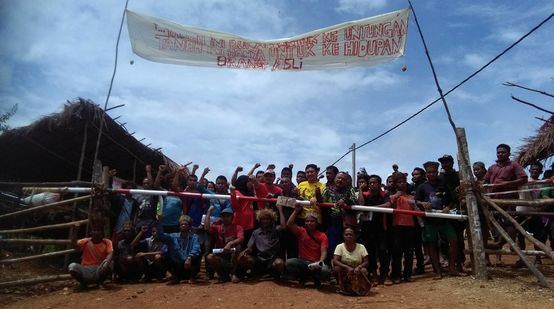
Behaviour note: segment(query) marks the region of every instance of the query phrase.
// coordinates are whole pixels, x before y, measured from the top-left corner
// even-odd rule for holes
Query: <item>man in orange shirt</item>
[[[111,272],[111,267],[113,255],[113,248],[111,240],[103,238],[103,233],[101,229],[96,227],[91,230],[91,237],[78,240],[76,244],[78,250],[82,252],[81,263],[71,263],[68,268],[70,275],[80,283],[81,288],[86,288],[90,284],[98,284],[99,287],[103,288],[103,282]]]

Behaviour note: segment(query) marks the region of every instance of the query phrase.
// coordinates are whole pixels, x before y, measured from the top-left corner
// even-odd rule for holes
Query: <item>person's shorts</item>
[[[438,238],[439,234],[442,238],[450,240],[452,239],[456,239],[456,234],[454,229],[450,223],[446,221],[447,222],[430,222],[426,221],[422,231],[422,242],[427,243],[434,243],[438,242]]]

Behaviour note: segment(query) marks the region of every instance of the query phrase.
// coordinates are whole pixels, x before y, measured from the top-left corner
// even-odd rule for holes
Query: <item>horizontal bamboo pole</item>
[[[29,285],[48,282],[68,280],[72,279],[71,275],[67,274],[63,274],[59,275],[45,276],[35,278],[15,280],[16,281],[0,282],[0,288],[7,288],[16,286]]]
[[[83,220],[75,221],[71,222],[58,224],[41,226],[29,228],[16,229],[10,230],[0,230],[0,234],[26,233],[40,231],[55,229],[60,228],[64,228],[74,226],[80,226],[80,225],[88,222],[88,218]]]
[[[66,200],[56,202],[48,204],[33,207],[10,213],[6,214],[0,215],[0,219],[4,218],[23,214],[36,211],[38,210],[42,210],[53,207],[81,201],[89,199],[92,196],[89,195]]]
[[[263,198],[248,196],[237,196],[232,193],[230,195],[210,194],[206,194],[187,192],[180,192],[153,190],[131,189],[111,189],[110,191],[114,193],[129,194],[138,194],[160,196],[181,196],[205,199],[225,199],[230,200],[233,205],[233,199],[275,203],[279,200],[275,198]],[[382,213],[399,214],[403,214],[421,217],[427,217],[460,220],[467,220],[467,215],[454,214],[438,212],[427,212],[416,210],[393,209],[393,208],[367,206],[359,205],[348,205],[343,208],[362,211],[369,211]],[[41,192],[45,191],[52,192],[60,192],[59,190],[70,193],[87,193],[91,192],[91,188],[34,188]],[[320,207],[331,207],[335,206],[335,203],[316,203]],[[310,205],[310,201],[304,200],[296,200],[294,203],[304,205]]]
[[[516,252],[503,250],[486,249],[485,252],[486,254],[495,255],[518,255]],[[523,254],[530,256],[545,256],[546,258],[547,254],[545,252],[536,250],[521,250]],[[465,252],[467,254],[471,253],[471,250],[466,249]]]
[[[530,216],[541,216],[554,217],[554,212],[538,212],[520,211],[505,211],[509,214],[513,215]],[[499,214],[499,212],[497,211],[491,211],[492,214]]]
[[[74,249],[68,249],[66,250],[58,251],[54,252],[46,253],[18,258],[6,259],[0,260],[0,264],[8,264],[12,263],[21,262],[38,259],[45,258],[62,255],[70,254],[78,251]]]
[[[533,200],[508,199],[492,199],[488,198],[497,205],[502,206],[519,206],[538,207],[542,207],[554,205],[554,198],[548,198]]]
[[[0,182],[0,186],[6,186],[27,187],[40,187],[49,186],[47,187],[56,186],[61,186],[65,187],[70,186],[91,186],[93,182],[79,181],[71,181],[69,182]]]
[[[0,243],[6,243],[27,244],[46,244],[44,245],[51,244],[70,244],[72,240],[66,239],[0,239]]]

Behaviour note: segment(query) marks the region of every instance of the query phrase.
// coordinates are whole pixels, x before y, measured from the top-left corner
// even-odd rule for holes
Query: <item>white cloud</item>
[[[485,64],[487,59],[485,59],[482,55],[478,54],[466,54],[463,59],[464,64],[468,66],[473,69],[475,69],[479,68]]]
[[[338,6],[337,6],[336,10],[340,12],[352,14],[362,15],[366,14],[371,11],[381,9],[385,7],[387,0],[339,0]]]

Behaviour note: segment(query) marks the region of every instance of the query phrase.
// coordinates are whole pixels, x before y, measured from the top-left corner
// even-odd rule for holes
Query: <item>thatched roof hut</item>
[[[551,116],[538,130],[535,136],[524,139],[525,145],[521,146],[518,150],[517,160],[521,165],[525,167],[536,161],[542,161],[554,156],[554,116]]]
[[[49,182],[78,180],[77,177],[82,150],[84,146],[84,155],[81,180],[90,181],[92,176],[92,169],[99,128],[104,111],[92,101],[79,98],[66,104],[62,112],[46,116],[30,125],[10,130],[0,136],[0,156],[1,160],[0,173],[0,181],[37,182]],[[104,166],[117,169],[117,177],[139,181],[145,176],[145,165],[150,164],[155,167],[161,164],[176,165],[159,151],[147,147],[130,134],[127,130],[106,114],[105,121],[98,157]]]

